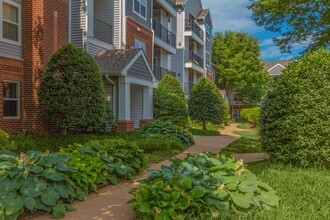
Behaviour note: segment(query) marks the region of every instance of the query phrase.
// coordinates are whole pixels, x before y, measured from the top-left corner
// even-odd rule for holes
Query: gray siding
[[[191,13],[196,19],[200,13],[201,12],[203,8],[202,9],[201,1],[199,0],[190,0],[188,1],[187,2],[185,8],[186,17],[190,15],[188,14]]]
[[[282,75],[284,70],[286,70],[284,68],[279,65],[276,66],[276,67],[269,71],[269,73],[272,77],[272,75],[278,76],[276,75]]]
[[[0,56],[12,58],[17,59],[22,59],[22,47],[17,45],[15,45],[8,43],[0,41]]]
[[[95,56],[102,50],[104,50],[104,48],[96,45],[92,43],[89,42],[88,45],[88,53],[94,57]]]
[[[72,44],[78,47],[83,48],[84,48],[85,42],[84,37],[87,24],[86,23],[86,10],[84,6],[83,1],[79,0],[71,0],[71,40]]]
[[[101,1],[94,1],[94,17],[98,17],[97,18],[110,24],[113,25],[114,4],[113,0],[103,0]]]
[[[208,68],[206,65],[207,70],[211,72],[212,72],[212,39],[213,36],[212,29],[213,31],[212,27],[212,23],[210,13],[208,13],[207,17],[206,15],[205,23],[209,25],[211,29],[211,33],[210,37],[211,39],[207,40],[206,38],[205,46],[206,51],[210,53],[210,65]],[[205,31],[206,33],[206,30]]]
[[[153,2],[152,0],[147,0],[147,18],[145,19],[140,16],[133,11],[133,1],[135,0],[126,0],[126,16],[130,17],[132,19],[145,27],[149,29],[151,29],[152,24],[151,22],[152,18]]]
[[[130,68],[128,71],[127,75],[133,77],[135,77],[141,79],[152,81],[152,76],[151,76],[149,71],[147,65],[141,55],[136,61]]]
[[[130,93],[130,108],[131,116],[130,114],[131,120],[135,121],[134,122],[134,128],[136,129],[140,128],[140,120],[143,119],[143,87],[138,85],[131,84]]]

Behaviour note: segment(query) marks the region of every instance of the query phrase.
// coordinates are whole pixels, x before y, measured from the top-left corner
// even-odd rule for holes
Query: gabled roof
[[[264,64],[264,71],[268,71],[275,67],[276,65],[280,65],[285,68],[289,65],[290,61],[288,60],[282,60],[278,61],[265,61]]]
[[[119,73],[123,71],[127,65],[131,62],[133,58],[137,56],[141,49],[124,49],[122,50],[104,50],[98,53],[94,58],[96,61],[102,73],[107,72],[117,72]]]

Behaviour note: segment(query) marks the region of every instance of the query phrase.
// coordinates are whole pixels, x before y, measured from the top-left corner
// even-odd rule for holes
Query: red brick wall
[[[133,131],[134,129],[134,121],[130,120],[122,120],[115,122],[117,123],[116,127],[116,131]]]
[[[50,123],[41,115],[38,100],[37,93],[40,80],[44,67],[52,53],[60,46],[67,42],[68,36],[68,11],[67,0],[32,0],[30,1],[22,1],[22,61],[12,60],[13,59],[0,58],[0,62],[1,80],[8,79],[6,80],[15,79],[21,82],[20,86],[21,92],[21,102],[20,108],[21,112],[20,119],[10,120],[2,118],[3,105],[0,102],[0,125],[2,129],[10,133],[18,133],[24,131],[31,133],[41,133],[48,132],[52,127]],[[2,96],[2,85],[0,91]]]
[[[126,44],[127,48],[134,47],[134,39],[138,39],[146,44],[147,51],[146,54],[148,60],[150,65],[152,64],[152,51],[153,47],[152,43],[153,39],[153,34],[151,30],[149,30],[136,22],[127,17],[126,22],[127,26],[126,27]]]

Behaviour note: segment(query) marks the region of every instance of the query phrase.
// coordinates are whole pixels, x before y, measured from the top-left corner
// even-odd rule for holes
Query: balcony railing
[[[173,47],[176,47],[176,35],[170,31],[164,26],[159,23],[156,19],[153,19],[153,29],[155,33],[155,35],[159,38],[164,42],[168,44]]]
[[[185,83],[184,86],[184,91],[186,95],[189,95],[194,85],[193,83]]]
[[[158,66],[154,66],[154,72],[155,76],[158,81],[162,79],[166,74],[169,74],[175,77],[176,77],[176,73],[165,68]]]
[[[202,29],[197,25],[199,24],[196,24],[196,22],[190,19],[186,19],[185,22],[185,28],[187,31],[191,31],[195,33],[196,35],[200,37],[200,39],[203,39],[203,34],[204,34]]]
[[[186,51],[185,54],[185,61],[193,62],[195,64],[201,67],[204,67],[204,59],[195,54],[193,51]]]
[[[94,28],[94,38],[105,42],[111,44],[113,44],[113,26],[110,24],[96,17],[94,17],[94,22],[93,20]]]

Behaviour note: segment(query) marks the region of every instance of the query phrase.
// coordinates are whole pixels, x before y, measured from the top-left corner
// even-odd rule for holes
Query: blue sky
[[[203,6],[204,8],[208,8],[211,10],[211,14],[213,22],[213,32],[223,32],[227,30],[237,31],[242,32],[246,32],[255,37],[259,38],[260,47],[262,52],[262,59],[266,61],[267,60],[284,60],[291,59],[297,56],[302,50],[302,46],[296,45],[292,50],[292,54],[286,53],[281,53],[277,46],[272,42],[272,38],[277,37],[279,33],[274,33],[266,31],[261,27],[256,26],[251,18],[252,12],[245,7],[249,4],[249,0],[202,0]]]

